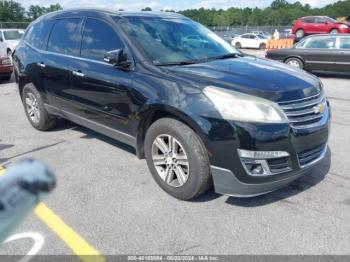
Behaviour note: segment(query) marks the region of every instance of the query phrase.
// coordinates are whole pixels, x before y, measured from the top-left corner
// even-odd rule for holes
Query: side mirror
[[[326,19],[324,22],[324,24],[328,24],[329,23]]]
[[[3,42],[3,38],[0,38],[0,42]]]
[[[105,53],[104,57],[104,61],[115,66],[115,67],[123,69],[128,69],[131,65],[132,64],[127,55],[124,51],[123,49],[117,49],[109,52]]]

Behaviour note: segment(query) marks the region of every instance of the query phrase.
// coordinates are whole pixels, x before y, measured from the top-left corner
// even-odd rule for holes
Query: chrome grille
[[[327,147],[324,143],[323,145],[318,146],[313,148],[309,150],[304,151],[299,153],[298,154],[299,163],[300,167],[305,167],[312,164],[322,158],[326,151]]]
[[[320,121],[322,117],[324,112],[319,112],[317,109],[318,106],[322,104],[326,107],[326,99],[322,92],[317,95],[308,97],[303,99],[285,102],[280,102],[279,104],[287,116],[290,122],[293,127],[299,128],[315,124]]]

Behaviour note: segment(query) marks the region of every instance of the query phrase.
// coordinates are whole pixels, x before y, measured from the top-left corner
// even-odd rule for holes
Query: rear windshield
[[[10,30],[8,31],[3,31],[5,40],[17,40],[21,39],[22,35],[23,37],[24,31],[25,30]]]

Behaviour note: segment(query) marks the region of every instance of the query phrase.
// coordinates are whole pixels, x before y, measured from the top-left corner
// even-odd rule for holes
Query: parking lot
[[[332,126],[327,157],[320,167],[301,179],[294,182],[287,187],[263,196],[246,199],[217,195],[212,190],[194,201],[188,202],[180,201],[168,195],[160,189],[150,175],[145,160],[138,160],[132,148],[89,130],[66,121],[61,121],[56,128],[48,132],[40,132],[31,127],[25,116],[14,80],[0,85],[0,165],[7,167],[20,159],[31,157],[42,160],[51,166],[57,176],[58,184],[54,192],[45,200],[45,204],[67,225],[93,248],[103,255],[116,254],[328,254],[350,254],[350,175],[349,170],[350,156],[349,152],[350,138],[350,77],[321,75],[332,109]],[[16,233],[31,232],[40,234],[44,241],[38,254],[75,254],[73,247],[63,241],[61,235],[45,224],[40,216],[33,214],[18,228]],[[0,254],[26,254],[31,247],[31,243],[26,240],[17,240],[3,245],[0,250]],[[252,53],[262,55],[261,51]]]

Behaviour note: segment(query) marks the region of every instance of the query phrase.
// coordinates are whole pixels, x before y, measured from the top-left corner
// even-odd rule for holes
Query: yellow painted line
[[[43,203],[39,203],[34,212],[45,224],[65,242],[67,246],[71,248],[73,252],[77,255],[85,262],[96,261],[96,262],[105,261],[105,258],[94,248],[88,243],[77,233],[70,227],[59,217],[50,209]]]
[[[105,258],[92,246],[86,241],[75,231],[65,223],[62,219],[43,203],[39,203],[34,212],[37,217],[44,223],[59,237],[64,241],[69,248],[73,251],[75,255],[79,256],[82,261],[87,262],[104,262]],[[5,169],[0,166],[0,175],[3,175],[5,173]]]

